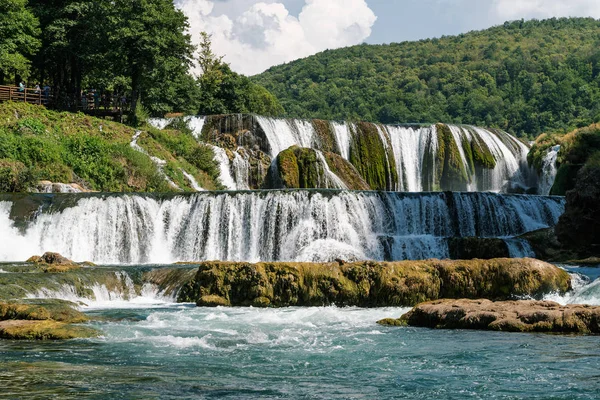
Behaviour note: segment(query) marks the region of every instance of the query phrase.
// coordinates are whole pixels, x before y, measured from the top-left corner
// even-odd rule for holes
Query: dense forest
[[[451,37],[385,45],[363,45],[328,51],[281,66],[274,67],[251,79],[265,87],[278,97],[289,116],[344,120],[355,119],[386,123],[435,122],[461,123],[500,128],[515,134],[532,138],[545,131],[562,131],[587,125],[600,120],[600,21],[589,18],[563,18],[559,19],[508,22],[501,26]]]
[[[124,97],[135,111],[139,101],[143,105],[141,114],[160,116],[168,112],[201,113],[216,113],[253,112],[270,115],[281,113],[282,109],[274,96],[247,78],[230,70],[229,66],[212,52],[209,36],[204,37],[200,49],[195,49],[187,32],[188,24],[186,16],[174,7],[173,0],[142,0],[133,2],[128,0],[77,1],[71,0],[13,0],[0,2],[0,84],[17,85],[22,82],[31,87],[37,84],[50,87],[57,107],[65,109],[76,109],[83,93],[92,91]],[[190,72],[191,67],[200,57],[211,70],[204,70],[204,79],[193,76]]]

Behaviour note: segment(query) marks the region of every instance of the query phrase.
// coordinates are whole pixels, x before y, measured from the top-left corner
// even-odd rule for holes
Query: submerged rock
[[[552,265],[533,259],[496,259],[492,260],[446,261],[435,260],[392,262],[317,263],[295,263],[277,262],[253,264],[242,262],[201,262],[195,277],[180,290],[178,300],[182,302],[195,302],[201,306],[269,306],[273,307],[296,306],[320,306],[327,305],[373,307],[392,306],[411,306],[424,301],[442,298],[487,298],[497,300],[511,299],[517,296],[529,296],[539,298],[549,292],[565,292],[570,289],[570,277],[566,272]]]
[[[470,329],[517,332],[541,332],[591,334],[600,334],[600,307],[581,305],[574,305],[562,306],[555,302],[527,300],[496,302],[488,300],[471,300],[465,299],[455,300],[443,299],[420,304],[399,319],[387,319],[378,321],[379,324],[397,326],[405,325],[441,329]]]

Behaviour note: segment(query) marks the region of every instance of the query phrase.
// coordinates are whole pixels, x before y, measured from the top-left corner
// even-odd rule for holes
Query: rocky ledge
[[[99,335],[98,331],[88,327],[75,325],[89,320],[86,315],[74,309],[74,304],[65,301],[55,300],[44,300],[44,304],[29,303],[0,302],[0,339],[23,340],[57,340],[94,337]]]
[[[536,332],[559,333],[592,334],[600,334],[600,306],[574,305],[562,306],[554,302],[529,300],[494,302],[487,300],[471,300],[465,299],[455,300],[443,299],[420,304],[399,319],[386,319],[377,322],[383,325],[401,326],[405,325],[441,329],[469,329],[516,332]]]
[[[37,267],[48,273],[57,273],[66,272],[75,269],[81,268],[81,266],[94,266],[94,264],[90,262],[76,263],[57,253],[47,252],[40,256],[32,256],[27,261],[28,263],[32,263]]]
[[[205,262],[200,264],[195,277],[180,289],[178,298],[179,302],[194,302],[199,306],[250,306],[268,307],[337,305],[366,307],[413,306],[421,302],[443,298],[486,298],[496,300],[514,299],[517,295],[538,298],[549,292],[565,292],[570,289],[570,277],[566,272],[550,264],[535,259],[505,259],[479,260],[436,260],[392,262],[318,263],[285,263]]]

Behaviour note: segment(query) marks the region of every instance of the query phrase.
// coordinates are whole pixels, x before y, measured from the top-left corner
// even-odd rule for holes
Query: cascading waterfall
[[[423,190],[423,181],[422,181],[425,157],[428,146],[432,146],[437,150],[437,134],[435,126],[423,128],[409,128],[405,127],[389,126],[388,130],[397,170],[398,172],[398,191],[419,192]]]
[[[34,254],[56,251],[71,259],[107,264],[168,263],[180,261],[220,260],[267,261],[328,261],[338,258],[349,260],[373,260],[422,259],[447,256],[447,237],[514,237],[526,232],[555,225],[564,208],[564,198],[483,193],[433,193],[413,194],[373,192],[291,191],[257,192],[203,193],[154,197],[150,195],[81,195],[75,205],[56,212],[56,207],[40,213],[24,227],[17,228],[9,217],[14,203],[0,200],[0,261],[22,261]]]
[[[539,195],[549,195],[554,184],[555,179],[557,174],[557,162],[558,154],[560,150],[561,146],[557,145],[550,148],[545,156],[542,161],[542,172],[539,180],[538,191]]]
[[[521,258],[528,257],[535,258],[536,255],[529,242],[526,240],[519,238],[507,238],[503,240],[507,245],[509,252],[509,256],[512,258]]]
[[[325,175],[325,181],[322,187],[332,189],[349,189],[346,185],[336,174],[332,172],[322,152],[318,150],[315,150],[316,155],[318,160],[322,167]]]

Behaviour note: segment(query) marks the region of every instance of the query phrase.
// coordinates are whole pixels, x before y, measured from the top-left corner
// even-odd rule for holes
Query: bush
[[[0,192],[26,192],[35,185],[37,181],[36,177],[30,168],[27,168],[23,163],[16,161],[4,159],[0,159]]]

